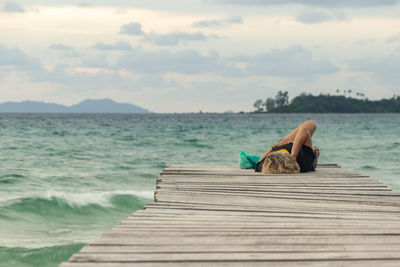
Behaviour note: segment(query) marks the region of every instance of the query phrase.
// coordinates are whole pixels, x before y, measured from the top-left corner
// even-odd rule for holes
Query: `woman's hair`
[[[298,164],[295,159],[291,157],[291,156],[288,152],[276,151],[277,152],[272,152],[265,158],[264,163],[262,169],[262,173],[269,174],[291,174],[298,173],[300,172],[300,168]]]

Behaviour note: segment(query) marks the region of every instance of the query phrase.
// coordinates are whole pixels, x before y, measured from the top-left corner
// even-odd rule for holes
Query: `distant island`
[[[357,98],[344,95],[330,95],[321,94],[317,96],[310,94],[304,93],[294,98],[289,102],[288,92],[279,91],[274,100],[272,97],[265,100],[267,101],[258,100],[254,103],[255,113],[400,113],[400,96],[394,96],[389,99],[384,99],[373,101],[367,99],[364,94],[357,93]]]
[[[124,103],[120,103],[116,102],[111,99],[87,99],[79,103],[71,106],[66,106],[58,104],[32,101],[14,102],[7,102],[0,104],[0,112],[5,113],[152,113],[146,109],[140,107],[132,104]]]

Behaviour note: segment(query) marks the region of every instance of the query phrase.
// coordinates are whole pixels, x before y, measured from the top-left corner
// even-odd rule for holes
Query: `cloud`
[[[227,18],[226,21],[226,22],[234,24],[242,24],[243,22],[243,20],[241,16],[231,16]]]
[[[70,86],[89,90],[93,88],[119,88],[128,90],[132,87],[145,88],[178,87],[177,82],[166,81],[161,77],[164,75],[177,74],[190,76],[207,74],[212,76],[247,77],[255,76],[278,77],[312,77],[317,75],[330,74],[338,71],[337,67],[328,61],[315,59],[310,52],[298,45],[281,50],[273,50],[251,56],[244,55],[233,58],[223,58],[215,51],[204,54],[192,49],[172,50],[165,49],[157,50],[146,50],[142,48],[132,48],[128,50],[124,50],[117,60],[109,62],[106,54],[99,54],[83,58],[79,64],[73,65],[60,64],[50,70],[43,67],[37,59],[29,57],[20,49],[0,45],[0,66],[8,72],[12,71],[23,72],[29,76],[32,82],[39,83],[45,82],[57,84],[66,87]],[[122,44],[127,45],[123,40],[114,44],[95,44],[94,47],[101,50],[107,50],[117,48]],[[57,48],[64,46],[56,43]]]
[[[39,61],[37,59],[28,57],[23,51],[18,48],[13,48],[5,46],[0,44],[0,66],[11,67],[21,70],[31,70],[35,71],[42,70],[43,68]]]
[[[246,75],[284,76],[287,77],[308,77],[318,75],[331,74],[337,72],[338,68],[333,64],[325,60],[315,60],[310,52],[299,45],[295,45],[283,50],[274,49],[268,52],[259,54],[251,57],[244,56],[232,58],[232,60],[244,63],[246,67],[245,66]]]
[[[390,56],[376,57],[365,57],[354,60],[347,62],[351,70],[361,72],[367,72],[372,73],[382,80],[384,83],[400,82],[399,70],[400,62],[400,55],[388,55]]]
[[[89,57],[82,59],[82,64],[84,67],[95,68],[99,68],[104,69],[111,70],[112,68],[109,64],[107,60],[107,56],[105,54],[102,54],[91,57]]]
[[[181,50],[173,52],[168,50],[149,51],[138,48],[130,50],[125,50],[116,63],[112,63],[108,62],[106,54],[102,54],[83,58],[79,64],[74,65],[60,64],[52,69],[43,68],[38,60],[27,56],[23,51],[18,48],[10,48],[0,44],[0,67],[5,68],[10,71],[19,72],[23,72],[30,77],[31,81],[37,83],[53,83],[65,86],[71,86],[84,89],[102,88],[133,89],[147,87],[155,88],[177,86],[176,82],[171,80],[167,81],[160,76],[167,73],[177,73],[187,75],[209,73],[224,75],[240,75],[239,71],[233,66],[224,61],[217,52],[211,51],[207,55],[203,55],[194,50]]]
[[[212,51],[207,55],[203,55],[196,51],[191,49],[186,49],[173,52],[166,50],[153,51],[137,50],[132,51],[121,56],[117,63],[114,67],[118,69],[122,68],[136,73],[147,74],[160,74],[172,72],[189,75],[205,73],[212,73],[224,75],[240,75],[240,71],[236,67],[220,58],[218,52]]]
[[[25,9],[21,6],[18,4],[14,2],[6,2],[3,6],[3,10],[4,12],[13,13],[24,13],[25,11]]]
[[[197,27],[205,28],[206,27],[220,27],[225,24],[223,22],[222,20],[211,19],[213,20],[203,20],[196,22],[193,23],[192,26]]]
[[[330,14],[326,12],[322,11],[305,10],[298,14],[296,18],[296,20],[303,23],[312,24],[328,21],[335,20],[341,20],[346,19],[346,16],[342,13],[338,13]]]
[[[160,46],[175,46],[181,44],[186,44],[190,41],[204,41],[208,38],[201,32],[190,33],[184,32],[176,31],[169,33],[161,34],[153,31],[147,34],[142,31],[142,25],[136,22],[132,22],[121,26],[119,34],[139,35],[143,36],[142,41],[154,44]],[[130,45],[126,43],[119,43],[118,46],[112,46],[99,43],[92,48],[103,50],[130,50]],[[238,21],[238,18],[229,18],[233,21]],[[215,38],[218,36],[212,36]]]
[[[277,49],[251,56],[244,55],[231,58],[223,58],[215,51],[211,51],[206,55],[201,54],[197,51],[192,49],[187,49],[175,51],[165,50],[151,51],[137,48],[122,54],[117,63],[107,67],[105,60],[101,60],[101,64],[91,64],[90,67],[102,67],[117,70],[126,70],[133,73],[144,74],[154,74],[177,73],[187,75],[193,75],[207,73],[211,73],[224,76],[252,76],[256,75],[269,76],[294,77],[310,77],[320,75],[332,74],[339,70],[337,66],[326,60],[315,59],[311,53],[300,45],[295,45],[281,51]]]
[[[95,70],[91,72],[83,72],[76,69],[78,69],[65,64],[60,64],[50,70],[43,67],[39,60],[29,57],[20,48],[13,48],[2,45],[0,45],[0,66],[4,75],[4,70],[9,73],[13,72],[18,73],[22,72],[28,75],[33,82],[44,82],[57,83],[65,85],[74,85],[80,88],[85,87],[89,88],[105,86],[111,86],[116,83],[120,82],[121,76],[118,71],[104,69],[100,68],[108,65],[105,58],[100,56],[97,58],[83,62],[84,65],[91,65],[91,68],[87,68]],[[128,82],[119,85],[128,87]]]
[[[359,7],[357,8],[376,6],[392,6],[398,4],[400,0],[336,0],[332,1],[320,0],[208,0],[211,2],[218,4],[224,4],[247,5],[280,5],[289,4],[306,5],[324,7]]]
[[[142,30],[142,26],[140,23],[134,22],[130,22],[132,23],[125,24],[120,27],[120,34],[135,35],[144,35],[144,33]]]
[[[71,88],[90,90],[94,88],[99,89],[104,89],[113,88],[114,86],[118,86],[123,89],[124,88],[128,88],[127,81],[123,79],[119,72],[115,71],[109,71],[101,69],[93,69],[87,68],[88,71],[83,71],[70,66],[66,64],[60,64],[55,67],[51,70],[47,70],[40,72],[31,74],[31,78],[33,82],[41,83],[42,82],[59,84],[64,86],[68,86]]]
[[[159,34],[154,32],[145,35],[144,41],[147,42],[157,45],[162,46],[173,46],[181,44],[185,44],[190,41],[204,41],[207,39],[205,35],[201,32],[189,33],[176,31],[171,33],[163,34]]]
[[[359,39],[354,42],[357,45],[369,45],[377,42],[377,40],[372,38],[368,38],[364,39]]]
[[[388,43],[400,41],[400,32],[399,34],[389,37],[387,40]]]
[[[77,58],[81,56],[81,54],[75,51],[66,51],[63,55],[68,58]]]
[[[176,88],[178,85],[174,79],[167,80],[158,74],[131,75],[127,75],[123,72],[118,70],[113,70],[101,68],[79,68],[71,66],[67,64],[60,64],[49,70],[44,70],[40,72],[30,73],[31,80],[36,83],[50,83],[69,90],[73,89],[81,93],[93,91],[111,90],[126,91],[139,91],[145,88]]]
[[[231,16],[224,19],[216,20],[218,19],[207,20],[203,20],[196,22],[193,23],[192,26],[201,28],[214,27],[219,27],[226,26],[230,24],[242,24],[243,22],[243,20],[241,16]]]
[[[326,13],[327,12],[313,11],[302,11],[296,18],[296,20],[304,23],[313,24],[315,23],[327,21],[332,19],[333,18]]]
[[[100,42],[97,43],[92,46],[91,48],[98,50],[122,50],[124,51],[133,49],[129,42],[124,40],[121,40],[113,44],[107,44]]]
[[[93,7],[93,4],[86,2],[81,2],[77,4],[77,6],[82,8]]]
[[[140,86],[151,88],[178,88],[179,84],[174,80],[168,80],[164,79],[161,75],[155,74],[144,74],[146,75],[142,75],[136,80],[137,84],[140,84]]]
[[[58,50],[65,51],[71,50],[75,49],[71,46],[70,46],[60,43],[56,44],[53,44],[49,46],[50,49],[54,50]]]

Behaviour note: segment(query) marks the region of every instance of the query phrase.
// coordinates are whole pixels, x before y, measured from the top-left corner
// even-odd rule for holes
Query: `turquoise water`
[[[123,219],[152,200],[155,181],[161,170],[169,164],[221,164],[236,165],[240,149],[255,154],[261,154],[274,142],[281,138],[303,121],[313,118],[319,127],[313,138],[314,144],[320,148],[321,154],[320,162],[337,163],[347,169],[357,172],[367,174],[388,184],[394,189],[400,191],[400,116],[396,114],[247,114],[232,114],[114,115],[0,114],[0,266],[56,266],[104,232],[115,226]]]

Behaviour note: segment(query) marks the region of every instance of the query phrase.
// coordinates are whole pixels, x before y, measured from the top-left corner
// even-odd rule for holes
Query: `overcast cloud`
[[[60,50],[64,51],[68,50],[72,50],[73,48],[74,47],[70,46],[60,43],[56,44],[53,44],[48,47],[51,49],[56,50]]]
[[[392,42],[396,42],[400,41],[400,33],[398,34],[397,34],[388,38],[387,41],[388,43]]]
[[[142,26],[140,23],[134,22],[130,22],[132,23],[125,24],[121,26],[120,31],[119,33],[123,34],[134,35],[143,35],[144,33],[142,30]]]
[[[2,7],[3,12],[16,13],[24,13],[25,11],[25,10],[22,6],[15,2],[5,2],[3,5],[3,9]]]
[[[117,68],[124,68],[136,73],[151,74],[162,74],[172,72],[189,75],[208,73],[214,73],[224,75],[237,75],[239,71],[238,69],[221,59],[217,52],[213,51],[209,52],[208,55],[203,55],[196,51],[191,49],[187,49],[174,52],[167,50],[150,51],[138,50],[122,55],[115,66]]]
[[[386,83],[393,83],[397,86],[400,81],[399,69],[400,63],[400,56],[398,53],[397,55],[393,55],[381,57],[365,57],[350,61],[349,65],[352,70],[360,72],[365,72],[370,73],[378,77],[381,82]]]
[[[8,71],[13,71],[13,68],[20,70],[31,70],[33,71],[42,70],[43,68],[38,59],[32,58],[27,56],[21,49],[14,47],[8,47],[4,45],[0,44],[0,66],[9,67]]]
[[[283,50],[278,50],[278,49],[256,55],[251,57],[245,58],[242,61],[247,63],[246,72],[248,74],[254,74],[270,76],[283,76],[306,77],[318,75],[323,75],[335,73],[339,70],[335,65],[325,60],[315,59],[312,54],[301,46],[295,45]]]
[[[98,50],[131,50],[132,48],[131,44],[128,41],[122,40],[117,41],[119,42],[108,44],[101,42],[99,42],[93,45],[92,48]]]
[[[241,16],[232,16],[222,19],[215,19],[203,20],[195,22],[192,25],[195,27],[203,28],[212,27],[220,27],[227,26],[233,24],[242,24],[243,22],[243,20]]]
[[[175,46],[181,44],[186,44],[191,41],[204,41],[206,40],[206,36],[201,32],[189,33],[185,32],[181,32],[175,31],[175,32],[164,34],[160,34],[153,32],[145,36],[144,41],[161,46]]]
[[[329,21],[336,20],[343,20],[347,18],[344,13],[333,12],[335,13],[319,10],[304,10],[296,16],[296,20],[300,22],[311,24]]]
[[[189,32],[175,31],[168,33],[158,33],[154,31],[147,33],[143,32],[141,23],[136,22],[130,22],[132,23],[125,24],[120,27],[120,34],[143,36],[143,39],[139,40],[146,42],[156,45],[161,46],[176,46],[180,44],[187,44],[192,41],[205,41],[207,38],[203,33],[199,31],[191,33]],[[113,47],[98,43],[92,48],[98,49],[102,49],[109,48],[110,51]],[[232,23],[238,21],[238,17],[231,17],[226,20]],[[120,43],[117,47],[124,48],[128,48],[128,45],[126,43],[122,44]],[[123,48],[119,50],[124,50]]]

